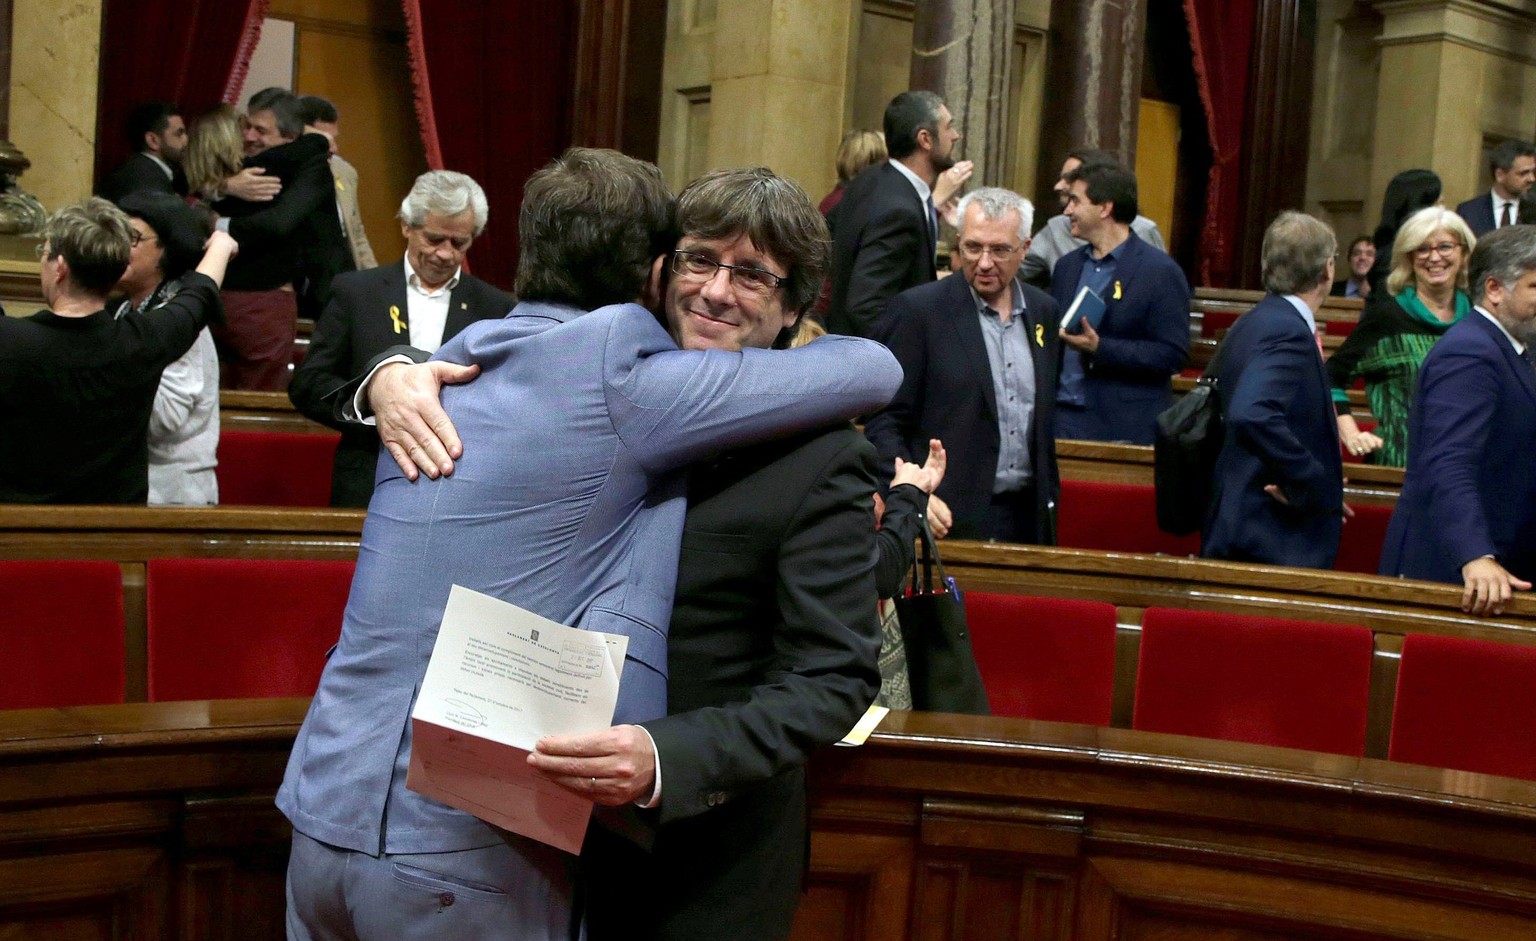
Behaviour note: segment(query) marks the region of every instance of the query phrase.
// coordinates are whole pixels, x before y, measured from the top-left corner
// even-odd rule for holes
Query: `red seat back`
[[[149,701],[313,695],[329,648],[336,643],[355,565],[351,562],[333,561],[217,559],[158,559],[149,561],[147,579]]]
[[[1075,722],[1107,726],[1110,722],[1113,691],[1116,620],[1115,608],[1110,603],[967,591],[964,597],[972,644],[994,714],[1055,721]]]
[[[1202,311],[1201,322],[1201,337],[1214,338],[1232,326],[1241,315],[1241,312],[1229,311]]]
[[[36,708],[123,703],[125,692],[125,641],[121,570],[113,561],[0,561],[0,612],[0,660],[4,673],[0,681],[0,709]]]
[[[1400,665],[1389,753],[1392,760],[1536,780],[1536,648],[1476,640],[1412,634],[1405,639]]]
[[[1145,730],[1363,756],[1373,638],[1365,627],[1153,607],[1144,614],[1133,727]]]
[[[1177,556],[1198,555],[1200,542],[1198,534],[1175,536],[1164,532],[1157,527],[1155,492],[1153,486],[1147,485],[1062,480],[1058,512],[1058,543],[1061,547],[1112,551],[1167,554]]]
[[[1386,532],[1393,510],[1391,506],[1362,504],[1352,505],[1355,515],[1345,520],[1341,532],[1339,550],[1333,568],[1338,571],[1368,574],[1377,574]]]
[[[340,438],[336,433],[321,434],[233,431],[221,431],[216,472],[221,504],[296,507],[329,507],[334,455]]]

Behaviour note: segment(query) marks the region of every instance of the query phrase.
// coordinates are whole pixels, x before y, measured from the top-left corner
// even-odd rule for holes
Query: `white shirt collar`
[[[157,155],[146,151],[142,151],[143,154],[157,164],[169,179],[174,179],[174,172],[168,163],[163,159]]]
[[[1310,306],[1297,295],[1285,295],[1284,299],[1292,304],[1302,316],[1306,323],[1310,332],[1316,334],[1316,323],[1315,316]]]
[[[462,268],[456,269],[452,277],[440,288],[436,291],[428,291],[423,284],[410,263],[407,255],[403,260],[407,286],[427,296],[435,296],[440,293],[451,292],[457,285],[461,279]]]
[[[931,200],[931,187],[908,167],[903,163],[892,158],[889,163],[905,176],[913,186],[924,206],[930,205]]]
[[[1488,311],[1480,306],[1475,306],[1474,309],[1481,314],[1497,327],[1500,332],[1509,340],[1517,354],[1523,355],[1525,348],[1525,344],[1513,337],[1505,326],[1495,317]]]

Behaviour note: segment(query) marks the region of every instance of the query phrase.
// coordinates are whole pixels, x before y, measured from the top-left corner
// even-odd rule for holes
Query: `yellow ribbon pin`
[[[1044,328],[1043,324],[1035,324],[1035,337],[1037,345],[1043,348],[1044,344]]]
[[[1117,300],[1122,299],[1122,286],[1120,281],[1116,280],[1113,287],[1114,287],[1112,299]]]
[[[400,318],[400,311],[398,306],[392,305],[389,309],[389,315],[393,324],[394,332],[398,335],[404,331],[404,326]]]

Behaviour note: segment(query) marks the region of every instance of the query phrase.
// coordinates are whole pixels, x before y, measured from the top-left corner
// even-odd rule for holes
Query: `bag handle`
[[[920,514],[922,551],[920,555],[922,568],[919,579],[919,556],[915,554],[912,566],[912,583],[914,587],[913,594],[951,594],[957,602],[961,600],[957,585],[945,572],[937,547],[937,542],[925,513]],[[932,577],[934,568],[938,569],[939,591],[934,591]]]

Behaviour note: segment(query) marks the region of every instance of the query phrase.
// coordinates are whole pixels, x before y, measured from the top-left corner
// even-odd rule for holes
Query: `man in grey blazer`
[[[519,304],[505,319],[474,324],[438,351],[435,366],[475,363],[478,381],[444,390],[445,412],[475,443],[449,474],[412,482],[421,447],[393,442],[402,469],[380,471],[341,636],[295,746],[278,803],[296,829],[289,873],[290,938],[571,938],[577,930],[574,894],[575,859],[408,791],[403,784],[410,751],[409,716],[451,584],[486,592],[563,623],[628,635],[629,653],[614,722],[631,737],[647,735],[633,724],[666,712],[666,642],[685,506],[681,467],[733,446],[854,416],[886,402],[901,378],[893,357],[877,344],[846,339],[781,353],[680,350],[652,312],[624,300],[658,295],[664,270],[696,277],[688,260],[662,263],[674,244],[671,203],[655,167],[609,151],[575,149],[528,180],[520,221]],[[737,259],[714,273],[740,289],[770,296],[788,281],[813,292],[821,273]],[[635,767],[585,775],[581,786],[602,803],[653,775],[652,768]],[[697,325],[704,332],[767,331],[772,319],[732,318],[717,310]],[[797,312],[783,311],[777,330],[791,326]]]

